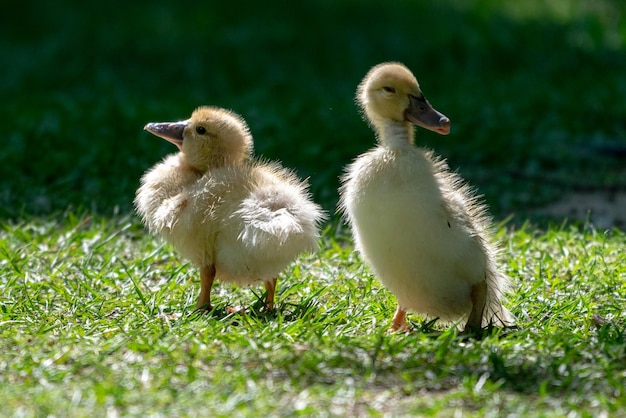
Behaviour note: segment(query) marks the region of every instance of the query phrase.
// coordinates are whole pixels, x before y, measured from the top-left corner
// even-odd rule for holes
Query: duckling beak
[[[185,128],[188,124],[188,120],[177,122],[153,123],[148,123],[143,129],[172,143],[182,150],[183,138],[183,132]]]
[[[449,134],[450,130],[450,120],[444,115],[433,108],[423,95],[419,97],[413,95],[409,95],[410,102],[409,106],[405,111],[405,119],[408,121],[426,129],[445,135]]]

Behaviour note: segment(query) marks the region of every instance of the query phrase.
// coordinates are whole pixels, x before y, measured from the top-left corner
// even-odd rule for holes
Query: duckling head
[[[238,165],[251,156],[253,145],[252,137],[245,121],[238,115],[226,109],[205,106],[197,108],[187,120],[177,122],[149,123],[143,128],[147,131],[172,143],[177,146],[191,167],[201,172],[205,172],[210,169],[228,165]]]
[[[380,130],[383,126],[390,123],[413,124],[446,136],[450,131],[450,120],[431,106],[424,96],[415,77],[410,70],[400,63],[384,63],[376,66],[371,69],[358,87],[356,100],[362,109],[365,115],[374,127]]]

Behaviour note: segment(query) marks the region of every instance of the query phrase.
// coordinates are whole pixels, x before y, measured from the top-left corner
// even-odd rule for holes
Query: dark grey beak
[[[410,102],[409,106],[405,111],[405,119],[410,122],[429,130],[445,135],[449,134],[450,130],[450,120],[444,115],[433,108],[423,95],[419,97],[413,95],[409,95]]]
[[[172,143],[180,149],[182,147],[183,139],[183,133],[185,128],[188,124],[188,120],[177,122],[149,123],[143,129]]]

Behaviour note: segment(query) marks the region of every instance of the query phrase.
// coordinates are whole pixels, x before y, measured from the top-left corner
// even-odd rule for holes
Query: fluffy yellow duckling
[[[350,224],[357,248],[378,278],[397,297],[398,307],[392,322],[392,330],[406,329],[406,309],[449,321],[467,318],[465,330],[477,330],[486,325],[512,325],[513,318],[501,302],[503,292],[508,285],[508,277],[497,270],[495,258],[497,252],[489,237],[489,220],[484,206],[480,204],[456,174],[450,172],[446,163],[428,151],[417,148],[413,145],[414,124],[446,136],[451,128],[449,119],[434,109],[425,98],[414,75],[400,63],[383,63],[372,68],[358,87],[356,99],[377,135],[377,146],[360,156],[348,166],[342,179],[340,207]]]
[[[214,279],[245,285],[264,282],[266,290],[266,306],[272,309],[278,273],[301,253],[316,250],[319,233],[319,223],[325,216],[320,207],[311,201],[306,184],[298,179],[295,174],[277,164],[256,161],[251,158],[253,140],[246,123],[240,116],[228,110],[212,107],[197,108],[188,120],[171,123],[149,123],[143,129],[176,145],[180,151],[167,157],[144,174],[135,199],[135,207],[150,231],[166,239],[184,256],[200,268],[201,290],[197,304],[198,308],[212,309],[210,295]]]

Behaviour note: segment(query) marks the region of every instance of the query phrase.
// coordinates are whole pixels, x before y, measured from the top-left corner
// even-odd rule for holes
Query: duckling
[[[407,330],[406,311],[410,310],[447,321],[456,321],[467,317],[465,332],[476,331],[490,324],[502,326],[512,325],[513,317],[501,303],[509,282],[508,277],[496,269],[497,247],[491,242],[489,221],[485,208],[456,174],[450,171],[446,163],[431,152],[414,146],[414,124],[446,136],[450,131],[450,120],[431,106],[424,96],[415,77],[409,69],[400,63],[383,63],[372,68],[358,87],[356,100],[376,134],[377,146],[356,158],[346,169],[341,179],[339,208],[351,227],[357,249],[378,278],[396,297],[398,306],[392,321],[391,330]]]
[[[211,310],[211,290],[215,279],[245,285],[263,282],[266,290],[265,302],[266,308],[273,309],[278,274],[301,253],[314,251],[317,247],[320,223],[326,215],[311,199],[307,184],[299,179],[294,173],[275,162],[266,162],[252,159],[253,139],[243,118],[231,111],[215,107],[199,107],[192,114],[190,119],[171,123],[148,123],[145,130],[174,144],[180,152],[168,156],[144,174],[134,202],[137,211],[150,232],[162,237],[200,269],[201,289],[196,308]]]

